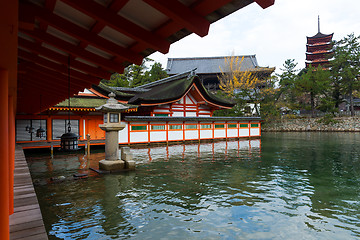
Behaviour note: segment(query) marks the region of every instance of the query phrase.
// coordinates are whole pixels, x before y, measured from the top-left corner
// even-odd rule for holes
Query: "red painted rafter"
[[[27,52],[23,50],[19,49],[18,55],[20,59],[24,59],[35,65],[41,65],[45,67],[46,68],[51,69],[55,71],[59,74],[65,75],[65,77],[68,73],[68,69],[66,66],[57,64],[46,59]],[[100,79],[77,71],[72,69],[70,69],[70,73],[74,78],[78,78],[79,80],[80,81],[85,83],[88,82],[93,83],[97,83],[101,80]],[[71,67],[71,62],[70,65]]]
[[[134,39],[139,42],[141,42],[154,49],[166,54],[169,50],[170,44],[167,40],[143,28],[112,11],[110,11],[106,8],[99,4],[93,1],[75,0],[62,0],[72,7],[82,12],[99,21],[104,23],[110,27]]]
[[[123,60],[125,59],[136,64],[141,64],[143,57],[137,53],[120,46],[112,42],[101,37],[96,34],[81,27],[65,19],[50,12],[45,9],[32,4],[20,4],[19,12],[20,10],[19,16],[27,17],[29,15],[38,19],[45,23],[54,27],[61,31],[78,39],[86,43],[86,45],[91,45],[95,46],[100,49],[118,57]]]
[[[61,87],[63,88],[68,85],[68,77],[62,75],[57,73],[56,71],[43,67],[36,64],[27,62],[22,62],[24,63],[19,64],[19,69],[25,71],[23,75],[27,75],[27,73],[30,77],[30,73],[34,73],[35,71],[37,76],[44,76],[44,81],[40,83],[42,84],[40,85],[54,86],[59,85],[56,87]],[[76,78],[72,77],[70,79],[71,88],[86,88],[83,86],[91,86],[92,84],[88,82],[84,81],[80,81]]]
[[[273,5],[275,2],[275,0],[256,0],[254,1],[264,9],[269,7]]]
[[[202,0],[204,1],[196,2],[194,6],[193,4],[190,8],[192,11],[203,17],[205,17],[220,8],[229,3],[233,1],[234,0]],[[172,20],[170,20],[165,24],[161,27],[155,31],[155,33],[162,37],[167,38],[173,34],[183,29],[183,26],[176,22]],[[144,44],[139,43],[134,45],[131,49],[135,51],[139,51],[140,52],[147,48]]]
[[[24,39],[19,37],[18,42],[19,46],[20,46],[34,53],[41,55],[67,66],[68,64],[68,57],[61,54],[53,51],[47,48],[40,45]],[[112,74],[108,72],[99,68],[94,67],[84,63],[75,60],[71,62],[71,67],[90,74],[91,75],[105,79],[110,79],[111,75]]]
[[[51,35],[44,32],[39,29],[35,29],[34,31],[20,30],[21,32],[34,38],[38,40],[38,41],[42,41],[59,49],[69,53],[73,56],[77,56],[78,57],[86,60],[102,67],[108,70],[118,72],[123,72],[124,67],[112,61],[90,52],[80,48],[70,43]]]
[[[178,1],[158,0],[143,0],[148,4],[160,11],[184,27],[202,37],[207,36],[210,25],[210,22],[206,20],[203,16],[201,16],[193,11],[188,7]]]

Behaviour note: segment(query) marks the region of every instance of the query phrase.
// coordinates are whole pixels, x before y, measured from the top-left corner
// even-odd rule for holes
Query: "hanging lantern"
[[[70,113],[70,56],[69,54],[68,63],[68,132],[63,134],[61,137],[61,143],[60,145],[62,150],[65,151],[74,151],[79,150],[78,144],[78,140],[79,136],[75,133],[73,133],[71,132]]]
[[[45,137],[46,137],[46,131],[40,126],[39,130],[38,128],[36,132],[36,137],[40,138]]]
[[[34,133],[35,131],[34,132],[35,129],[31,126],[30,125],[28,132],[30,133]]]
[[[40,117],[40,125],[39,129],[36,130],[36,137],[40,138],[45,137],[46,137],[46,131],[42,128],[41,123],[41,105],[42,95],[40,95],[40,115],[39,113]]]
[[[78,135],[74,133],[70,132],[66,133],[61,136],[61,149],[65,151],[72,151],[79,150],[78,143]]]

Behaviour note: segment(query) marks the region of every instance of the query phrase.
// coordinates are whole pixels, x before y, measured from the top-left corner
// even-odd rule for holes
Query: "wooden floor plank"
[[[15,152],[14,188],[14,213],[9,217],[10,225],[10,239],[25,240],[47,240],[48,238],[44,225],[41,212],[33,185],[31,177],[26,161],[22,148],[17,145]]]

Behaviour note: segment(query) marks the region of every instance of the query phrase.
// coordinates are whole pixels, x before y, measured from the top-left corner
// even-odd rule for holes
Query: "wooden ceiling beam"
[[[41,65],[51,70],[54,70],[57,75],[61,74],[62,75],[67,76],[68,74],[68,67],[55,63],[43,58],[27,52],[23,50],[19,49],[18,55],[20,59],[24,59],[28,61],[30,65],[34,66],[39,65]],[[70,75],[75,78],[84,83],[88,82],[94,84],[95,84],[99,83],[101,79],[82,73],[72,69],[70,69]],[[70,65],[71,67],[71,63],[70,61]]]
[[[130,50],[120,46],[108,40],[103,38],[98,35],[79,26],[61,17],[50,12],[43,8],[37,6],[33,4],[26,4],[22,3],[24,4],[20,4],[19,11],[20,11],[19,16],[27,17],[29,15],[40,20],[45,23],[54,27],[63,32],[84,42],[88,45],[92,45],[108,53],[116,56],[124,61],[125,60],[132,62],[139,65],[142,61],[143,57],[139,54]]]
[[[186,28],[191,31],[202,37],[206,36],[208,33],[210,25],[210,22],[206,20],[203,16],[201,16],[193,11],[188,7],[178,1],[158,0],[143,0],[147,3],[158,10],[166,15],[173,20]]]
[[[18,79],[21,86],[25,86],[33,88],[41,89],[44,93],[49,93],[49,92],[57,94],[68,94],[67,90],[63,88],[58,89],[60,88],[55,84],[50,84],[46,85],[44,84],[40,84],[38,83],[44,81],[44,79],[40,78],[38,75],[36,76],[29,74],[31,75],[25,75],[19,74],[19,78]]]
[[[21,75],[26,76],[30,76],[31,74],[39,76],[40,77],[41,75],[43,80],[44,81],[36,83],[39,85],[43,84],[48,85],[56,85],[61,88],[66,89],[68,88],[68,77],[61,75],[57,75],[55,71],[43,67],[35,64],[27,63],[23,63],[19,65],[20,70],[21,69],[25,69],[26,72]],[[88,82],[83,82],[78,80],[78,79],[71,77],[70,80],[70,89],[81,88],[81,91],[82,90],[93,85],[92,84]]]
[[[264,9],[269,7],[273,5],[275,2],[275,0],[256,0],[254,1]]]
[[[20,46],[39,55],[42,55],[50,59],[60,63],[66,66],[68,65],[68,57],[44,47],[43,47],[39,44],[26,40],[22,38],[19,38],[18,41],[19,46]],[[97,68],[81,62],[74,60],[75,61],[71,61],[71,67],[87,73],[91,75],[105,79],[110,79],[112,73],[106,71],[100,68]]]
[[[34,38],[38,40],[46,43],[54,47],[64,51],[68,53],[73,56],[77,56],[78,57],[86,60],[92,63],[110,71],[113,71],[121,73],[125,68],[119,64],[98,55],[90,52],[66,41],[60,39],[47,33],[40,30],[41,29],[36,29],[33,31],[21,30],[21,32]]]
[[[169,52],[170,43],[165,39],[143,28],[121,16],[116,13],[118,12],[111,11],[99,4],[93,1],[75,0],[63,0],[63,2],[97,20],[122,33],[139,42],[141,42],[149,46],[155,50],[159,51],[165,54]]]

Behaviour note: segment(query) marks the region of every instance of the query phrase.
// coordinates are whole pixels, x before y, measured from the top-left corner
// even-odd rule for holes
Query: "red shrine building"
[[[309,65],[311,65],[316,68],[320,65],[325,66],[327,66],[331,57],[332,50],[332,41],[333,33],[329,34],[324,34],[320,32],[320,20],[318,20],[318,33],[315,35],[311,37],[307,37],[306,52],[306,66],[308,69]]]
[[[80,136],[80,144],[89,134],[93,144],[104,144],[105,132],[99,128],[99,124],[103,123],[103,114],[94,110],[105,103],[110,93],[114,93],[118,102],[130,108],[120,116],[125,128],[119,132],[119,144],[137,144],[162,143],[239,138],[259,137],[261,133],[260,117],[213,117],[214,110],[233,108],[234,104],[221,99],[207,91],[200,79],[194,72],[190,71],[133,88],[111,87],[101,83],[79,93],[70,98],[70,104],[68,99],[36,115],[20,114],[16,116],[16,142],[26,148],[49,147],[52,143],[56,148],[60,143],[60,136],[66,132],[68,117],[70,117],[72,131]],[[44,137],[36,137],[36,129],[41,127],[46,128]]]

